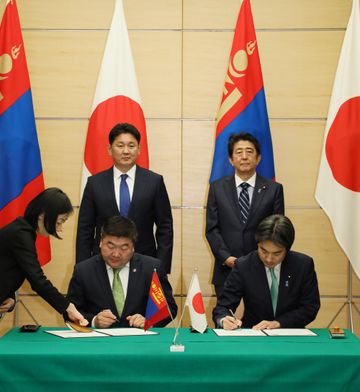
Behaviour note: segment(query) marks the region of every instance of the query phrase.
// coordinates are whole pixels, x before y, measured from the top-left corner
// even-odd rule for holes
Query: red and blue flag
[[[0,28],[0,174],[0,228],[24,213],[27,204],[44,189],[44,183],[40,153],[36,129],[30,82],[16,1],[8,1],[2,18]],[[40,263],[44,264],[50,260],[50,247],[49,240],[38,236],[37,247]]]
[[[144,330],[146,331],[148,329],[152,326],[164,319],[171,316],[168,307],[167,301],[161,286],[157,273],[154,271],[152,276],[152,280],[150,286],[149,295],[146,309]]]
[[[274,162],[271,136],[266,104],[258,47],[251,9],[250,0],[243,0],[237,22],[226,76],[224,85],[222,98],[217,117],[216,130],[216,139],[210,183],[224,176],[233,174],[234,170],[228,160],[227,145],[229,136],[243,131],[254,135],[259,141],[261,148],[261,160],[257,168],[257,172],[264,177],[271,179],[275,178]]]

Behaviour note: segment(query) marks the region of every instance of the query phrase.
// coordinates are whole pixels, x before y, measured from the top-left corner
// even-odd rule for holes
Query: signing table
[[[0,339],[0,391],[13,392],[49,392],[63,391],[68,392],[147,391],[171,392],[182,391],[188,392],[217,391],[289,391],[293,392],[330,391],[360,391],[360,340],[348,331],[344,339],[331,339],[327,329],[312,329],[318,336],[286,337],[219,337],[211,329],[205,334],[190,333],[188,329],[181,329],[179,335],[180,341],[185,347],[185,352],[170,352],[170,347],[175,331],[169,328],[151,329],[159,334],[146,336],[108,337],[95,338],[65,339],[43,332],[51,328],[42,328],[34,333],[22,333],[15,327]]]

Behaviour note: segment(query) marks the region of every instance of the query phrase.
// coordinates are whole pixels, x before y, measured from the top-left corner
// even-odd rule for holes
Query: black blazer
[[[312,258],[299,252],[289,251],[282,263],[281,267],[277,306],[275,317],[273,311],[269,286],[264,265],[258,256],[258,251],[254,251],[247,255],[242,257],[236,261],[235,265],[225,283],[223,291],[213,312],[213,319],[216,326],[218,320],[230,314],[228,309],[235,310],[243,297],[245,308],[243,320],[243,328],[250,328],[264,320],[277,320],[283,328],[299,328],[304,327],[315,319],[320,307],[320,299],[316,274]]]
[[[239,257],[247,254],[251,251],[256,249],[257,246],[254,235],[257,227],[262,220],[268,216],[274,214],[284,214],[284,197],[282,185],[273,181],[265,179],[259,175],[256,176],[256,181],[248,218],[246,225],[242,222],[235,181],[235,175],[220,178],[211,184],[209,190],[206,213],[206,237],[213,253],[215,260],[212,283],[216,285],[223,285],[231,269],[223,263],[229,256]]]
[[[135,245],[136,252],[160,259],[166,272],[170,274],[171,268],[173,241],[173,223],[170,202],[162,176],[151,171],[137,166],[133,194],[128,217],[137,225],[138,239]],[[77,232],[76,247],[76,262],[87,259],[93,255],[99,253],[100,232],[105,218],[120,214],[115,197],[113,174],[113,168],[111,168],[88,178],[80,207]],[[154,238],[154,223],[156,227]]]
[[[172,289],[165,273],[159,270],[160,260],[147,256],[135,253],[130,262],[130,266],[128,286],[123,312],[119,315],[115,304],[106,268],[106,264],[100,255],[96,255],[89,259],[75,265],[74,272],[69,285],[67,298],[71,301],[90,323],[95,316],[101,311],[105,309],[110,309],[115,316],[119,319],[120,323],[114,323],[112,327],[129,327],[129,323],[126,319],[126,317],[137,313],[145,316],[146,309],[150,285],[154,269],[155,267],[172,315],[175,319],[177,312],[177,306],[172,293]],[[169,323],[171,319],[169,318],[157,323],[155,327],[162,327]]]
[[[38,260],[35,244],[36,236],[36,232],[28,222],[22,218],[18,218],[1,229],[0,230],[0,303],[10,297],[15,298],[15,293],[21,286],[26,278],[31,285],[32,289],[36,292],[55,309],[60,313],[64,313],[70,302],[59,292],[45,276]]]

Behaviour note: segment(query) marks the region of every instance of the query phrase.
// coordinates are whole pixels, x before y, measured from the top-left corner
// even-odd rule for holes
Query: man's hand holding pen
[[[114,314],[112,313],[110,309],[105,309],[97,314],[94,321],[96,329],[97,328],[110,328],[113,323],[118,322],[118,320]]]
[[[222,325],[223,329],[228,330],[233,330],[241,327],[242,323],[242,321],[236,318],[235,315],[231,309],[229,309],[229,311],[231,314],[231,316],[225,316],[222,321]]]

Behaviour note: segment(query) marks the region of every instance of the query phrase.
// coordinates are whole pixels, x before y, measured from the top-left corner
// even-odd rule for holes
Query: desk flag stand
[[[360,316],[360,311],[356,304],[353,302],[352,285],[352,267],[350,262],[348,259],[348,286],[347,297],[346,301],[342,304],[340,308],[328,324],[327,327],[328,329],[337,318],[345,307],[347,304],[348,306],[348,324],[350,329],[352,333],[354,332],[353,311],[353,307],[357,312]]]
[[[170,347],[170,352],[184,352],[185,350],[185,346],[181,344],[180,340],[178,339],[179,335],[179,331],[180,325],[182,321],[184,315],[184,311],[186,306],[184,304],[183,308],[182,313],[179,320],[178,324],[176,327],[174,337],[172,343],[172,344]],[[173,319],[172,320],[175,327],[175,323]]]

